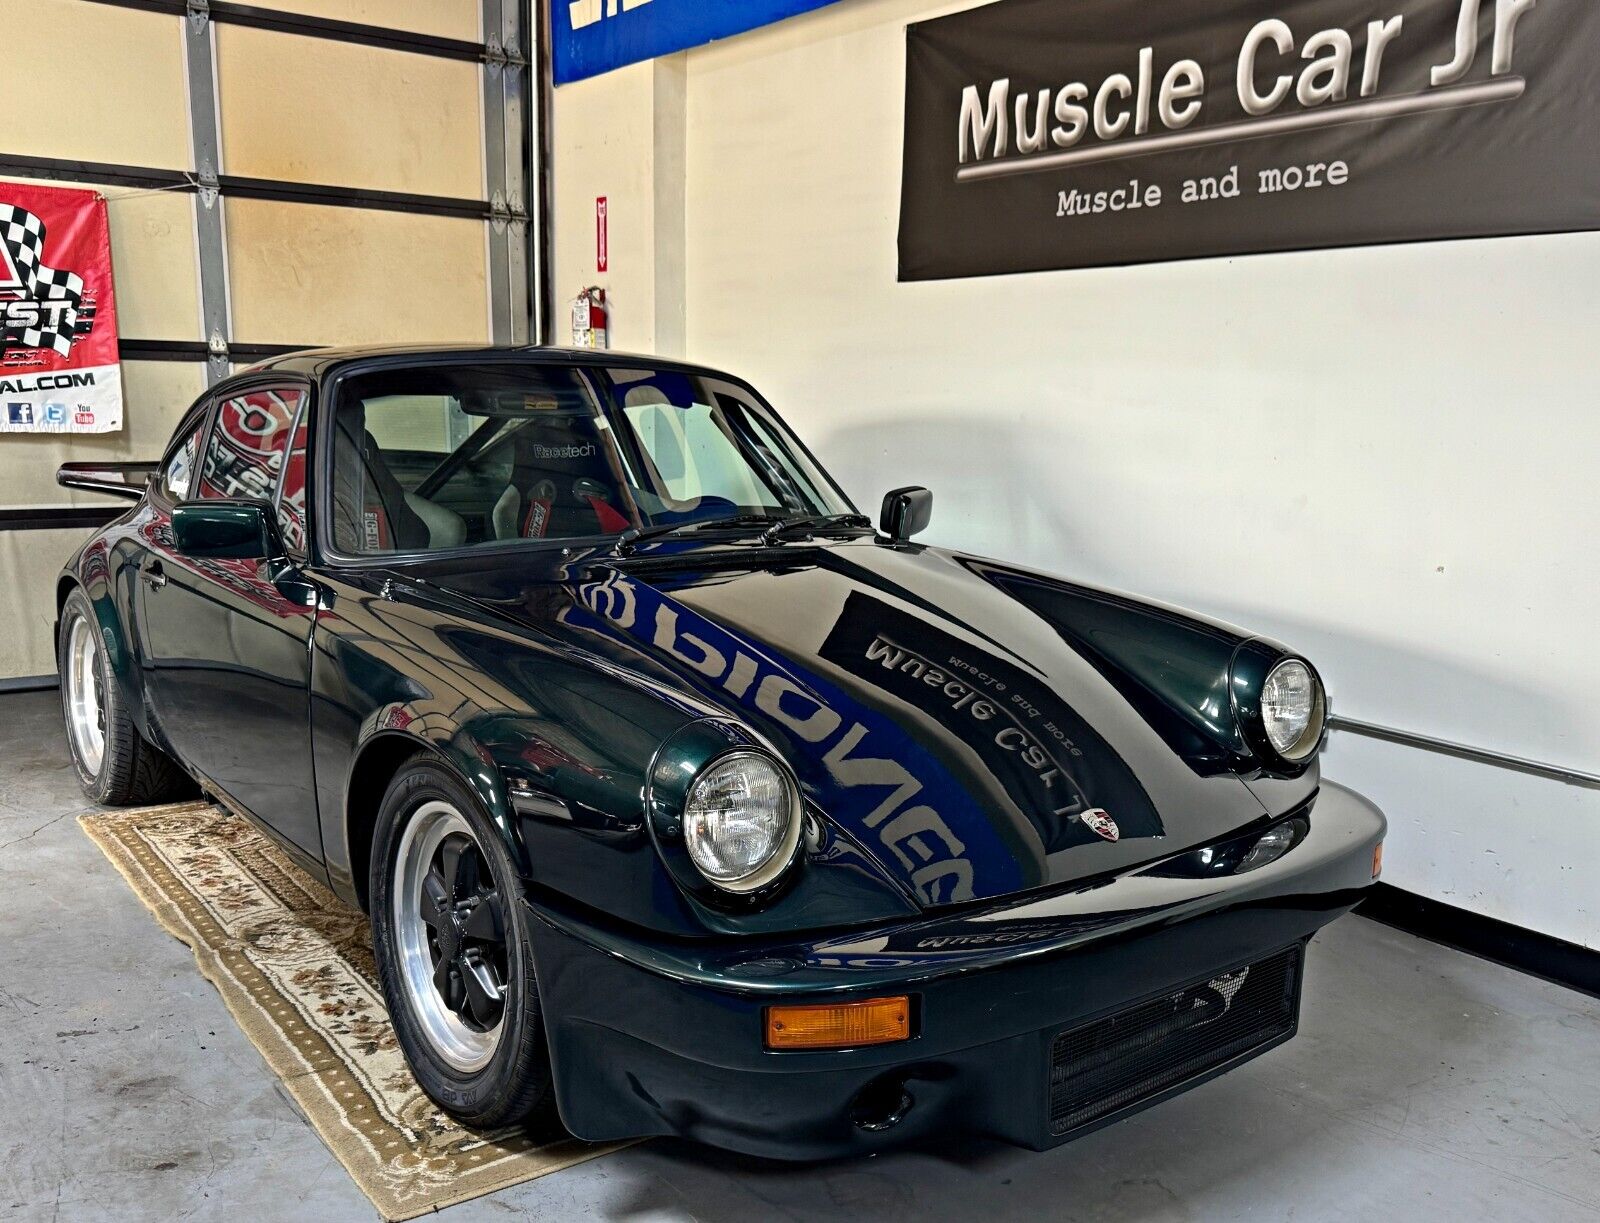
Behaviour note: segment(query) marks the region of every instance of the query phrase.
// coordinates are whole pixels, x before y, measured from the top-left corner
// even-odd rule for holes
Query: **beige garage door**
[[[98,189],[108,200],[126,396],[122,433],[81,437],[0,435],[0,688],[29,685],[53,673],[54,576],[93,525],[119,511],[105,499],[57,488],[53,472],[62,461],[153,459],[189,402],[228,371],[291,348],[371,342],[525,342],[542,333],[538,211],[527,151],[536,147],[531,0],[270,0],[187,5],[185,0],[8,0],[0,65],[0,178]],[[72,80],[65,101],[57,49],[73,48]]]

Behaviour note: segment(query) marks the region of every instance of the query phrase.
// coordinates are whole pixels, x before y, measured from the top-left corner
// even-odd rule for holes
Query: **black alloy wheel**
[[[385,794],[374,833],[369,884],[370,911],[379,977],[399,1045],[420,1087],[440,1107],[468,1126],[490,1129],[523,1123],[545,1128],[556,1126],[553,1084],[533,959],[529,909],[520,897],[521,878],[500,833],[475,793],[447,766],[424,752],[402,767]]]

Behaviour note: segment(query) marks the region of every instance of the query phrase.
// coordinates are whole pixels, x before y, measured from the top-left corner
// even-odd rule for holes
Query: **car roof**
[[[236,372],[228,381],[257,377],[264,373],[286,373],[322,381],[347,364],[375,360],[391,366],[402,366],[411,361],[426,365],[436,358],[467,359],[478,357],[500,360],[520,356],[532,363],[661,369],[744,382],[735,376],[713,368],[652,355],[592,349],[537,345],[367,345],[303,350],[273,357]]]

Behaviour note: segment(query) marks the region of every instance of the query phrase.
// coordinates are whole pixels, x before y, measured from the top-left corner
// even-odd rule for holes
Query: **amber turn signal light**
[[[811,1006],[779,1006],[766,1008],[766,1048],[776,1050],[790,1050],[857,1047],[884,1044],[909,1039],[911,1006],[907,995],[861,1001]]]
[[[1383,843],[1379,842],[1373,851],[1372,868],[1372,878],[1377,879],[1381,874],[1383,862]]]

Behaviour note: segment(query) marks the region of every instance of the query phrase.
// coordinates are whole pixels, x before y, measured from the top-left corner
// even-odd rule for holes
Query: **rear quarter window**
[[[186,500],[190,495],[193,484],[198,452],[205,429],[207,417],[203,417],[191,428],[188,435],[168,456],[164,464],[159,481],[159,489],[166,499],[173,502]]]
[[[207,448],[204,466],[196,495],[203,498],[272,500],[287,456],[303,390],[296,388],[255,390],[221,401]]]

